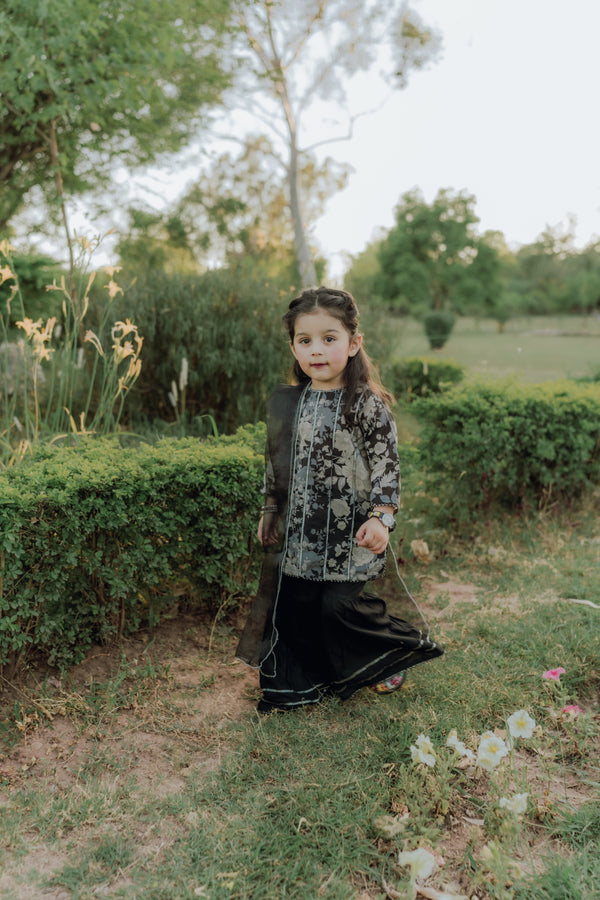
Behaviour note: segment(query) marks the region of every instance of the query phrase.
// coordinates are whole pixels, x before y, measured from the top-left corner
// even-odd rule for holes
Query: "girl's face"
[[[290,344],[291,349],[302,370],[311,380],[314,388],[320,390],[334,389],[344,385],[344,372],[349,358],[357,354],[362,344],[362,335],[351,336],[340,320],[330,314],[323,309],[318,308],[311,312],[299,315],[295,322],[294,337]]]

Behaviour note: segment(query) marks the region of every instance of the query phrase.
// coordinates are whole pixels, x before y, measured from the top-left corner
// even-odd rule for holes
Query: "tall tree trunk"
[[[302,215],[299,197],[299,179],[298,152],[295,133],[291,133],[290,162],[288,170],[289,201],[294,230],[294,249],[302,288],[306,288],[316,286],[317,278],[315,267],[311,256]]]

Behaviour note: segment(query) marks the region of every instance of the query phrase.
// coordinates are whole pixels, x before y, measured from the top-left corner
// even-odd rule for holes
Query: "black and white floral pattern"
[[[343,413],[343,388],[325,391],[308,388],[301,397],[293,450],[291,483],[288,501],[287,538],[282,567],[286,575],[312,580],[339,581],[367,581],[382,573],[386,555],[376,556],[370,551],[357,545],[355,534],[373,506],[398,507],[400,485],[396,427],[390,411],[380,398],[368,391],[361,395],[350,417]],[[269,466],[267,464],[266,493],[271,491]]]

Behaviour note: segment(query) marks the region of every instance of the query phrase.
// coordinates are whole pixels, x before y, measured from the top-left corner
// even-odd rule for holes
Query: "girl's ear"
[[[363,341],[363,335],[357,332],[352,338],[350,342],[349,349],[349,356],[352,357],[356,355],[359,351],[362,345]]]
[[[295,358],[297,358],[296,353],[294,347],[293,341],[289,341],[289,346]]]

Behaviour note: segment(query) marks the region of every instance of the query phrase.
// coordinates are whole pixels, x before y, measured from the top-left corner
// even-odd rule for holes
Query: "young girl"
[[[331,693],[345,700],[364,686],[386,693],[401,687],[407,669],[444,652],[419,629],[387,613],[384,601],[363,591],[368,583],[383,573],[388,542],[399,500],[399,475],[396,427],[388,405],[392,398],[375,378],[358,329],[358,309],[350,293],[322,287],[305,291],[291,302],[283,320],[289,332],[296,384],[278,386],[269,405],[266,458],[265,503],[257,534],[266,551],[259,590],[237,650],[237,657],[260,670],[261,698],[258,709],[263,712],[312,704]]]

